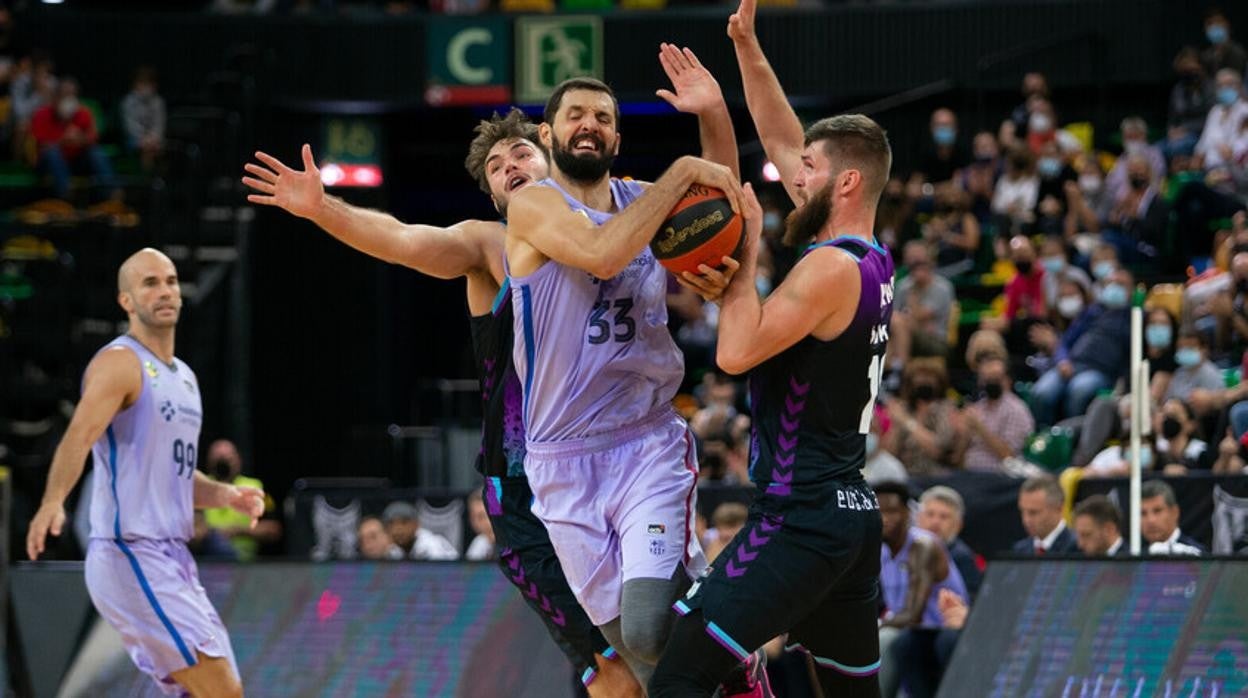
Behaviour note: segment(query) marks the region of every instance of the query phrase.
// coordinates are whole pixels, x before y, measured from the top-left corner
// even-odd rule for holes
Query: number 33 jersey
[[[529,443],[582,439],[636,423],[671,401],[684,375],[683,359],[667,328],[667,275],[647,247],[616,277],[601,281],[587,272],[550,260],[526,277],[511,277],[515,321],[514,365],[523,387],[525,426]],[[637,182],[613,179],[609,182],[616,210],[622,210],[642,194],[643,188]],[[614,215],[589,208],[564,191],[551,179],[537,183],[560,191],[571,209],[581,213],[599,227]]]
[[[859,265],[861,291],[857,310],[847,329],[830,341],[822,341],[811,335],[753,369],[749,377],[753,422],[750,469],[753,482],[771,495],[787,496],[794,485],[859,478],[865,459],[865,436],[869,432],[886,351],[893,292],[893,263],[888,251],[859,238],[843,237],[810,246],[804,255],[820,247],[835,247],[852,256]]]
[[[193,480],[198,458],[198,443],[202,419],[201,401],[196,376],[185,363],[175,357],[173,367],[166,364],[136,340],[127,335],[113,340],[100,351],[124,347],[137,355],[142,379],[141,392],[134,403],[116,413],[104,434],[92,447],[94,466],[90,510],[91,538],[147,539],[188,541],[193,534]]]

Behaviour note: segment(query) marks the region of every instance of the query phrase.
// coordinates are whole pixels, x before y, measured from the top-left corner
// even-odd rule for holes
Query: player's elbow
[[[622,272],[632,260],[630,259],[621,259],[619,255],[596,255],[586,266],[586,271],[601,280],[608,280],[613,278]]]
[[[721,338],[717,346],[716,355],[716,362],[720,369],[729,375],[741,375],[748,371],[752,366],[744,352]]]

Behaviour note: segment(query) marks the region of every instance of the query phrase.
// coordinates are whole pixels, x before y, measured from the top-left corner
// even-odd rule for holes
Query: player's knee
[[[663,608],[656,612],[634,613],[623,617],[621,626],[623,642],[630,652],[640,661],[653,665],[657,663],[665,648],[670,621],[670,614]]]

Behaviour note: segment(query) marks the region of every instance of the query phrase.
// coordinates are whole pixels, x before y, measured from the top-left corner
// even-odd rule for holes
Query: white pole
[[[1130,460],[1130,487],[1128,517],[1131,523],[1129,536],[1130,552],[1133,556],[1140,556],[1141,543],[1139,515],[1140,507],[1141,467],[1140,451],[1142,434],[1146,424],[1146,412],[1148,400],[1148,382],[1146,373],[1142,373],[1141,369],[1147,370],[1143,361],[1142,343],[1143,309],[1143,292],[1137,288],[1134,297],[1131,312],[1131,328],[1130,383],[1131,399]]]

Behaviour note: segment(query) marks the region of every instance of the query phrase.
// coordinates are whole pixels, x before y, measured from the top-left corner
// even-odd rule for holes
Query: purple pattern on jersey
[[[105,433],[92,447],[94,471],[90,510],[91,538],[114,539],[189,540],[193,532],[193,484],[202,414],[202,407],[195,375],[185,363],[175,358],[172,369],[132,337],[123,334],[100,350],[121,346],[133,351],[140,362],[142,388],[135,402],[115,415]]]
[[[506,563],[505,575],[528,599],[532,600],[555,625],[562,628],[566,623],[566,618],[562,610],[553,604],[548,597],[540,592],[536,583],[528,580],[522,566],[520,556],[508,547],[499,552],[501,560]]]
[[[510,277],[515,313],[515,368],[524,388],[523,405],[527,437],[531,444],[581,439],[628,426],[643,419],[671,401],[684,375],[683,358],[667,329],[667,274],[647,247],[613,279],[599,280],[588,273],[550,260],[526,277]],[[623,209],[643,193],[642,187],[635,182],[612,179],[610,185],[616,209]],[[548,179],[538,183],[560,192],[572,210],[582,212],[594,225],[603,226],[614,214],[589,209]]]
[[[735,578],[745,575],[749,565],[757,558],[762,547],[769,543],[773,534],[781,529],[784,516],[768,514],[763,516],[757,524],[746,532],[739,535],[739,542],[734,555],[730,557],[725,567],[726,574],[731,578]]]
[[[503,377],[503,449],[507,464],[507,473],[510,478],[524,475],[524,460],[526,449],[526,434],[524,426],[523,393],[522,387],[513,367],[509,365]]]
[[[788,496],[791,492],[792,479],[802,413],[806,407],[805,397],[810,388],[810,382],[799,383],[795,376],[790,376],[789,386],[790,390],[784,401],[784,410],[780,415],[781,430],[778,438],[771,478],[771,484],[766,488],[767,493],[779,496]]]

